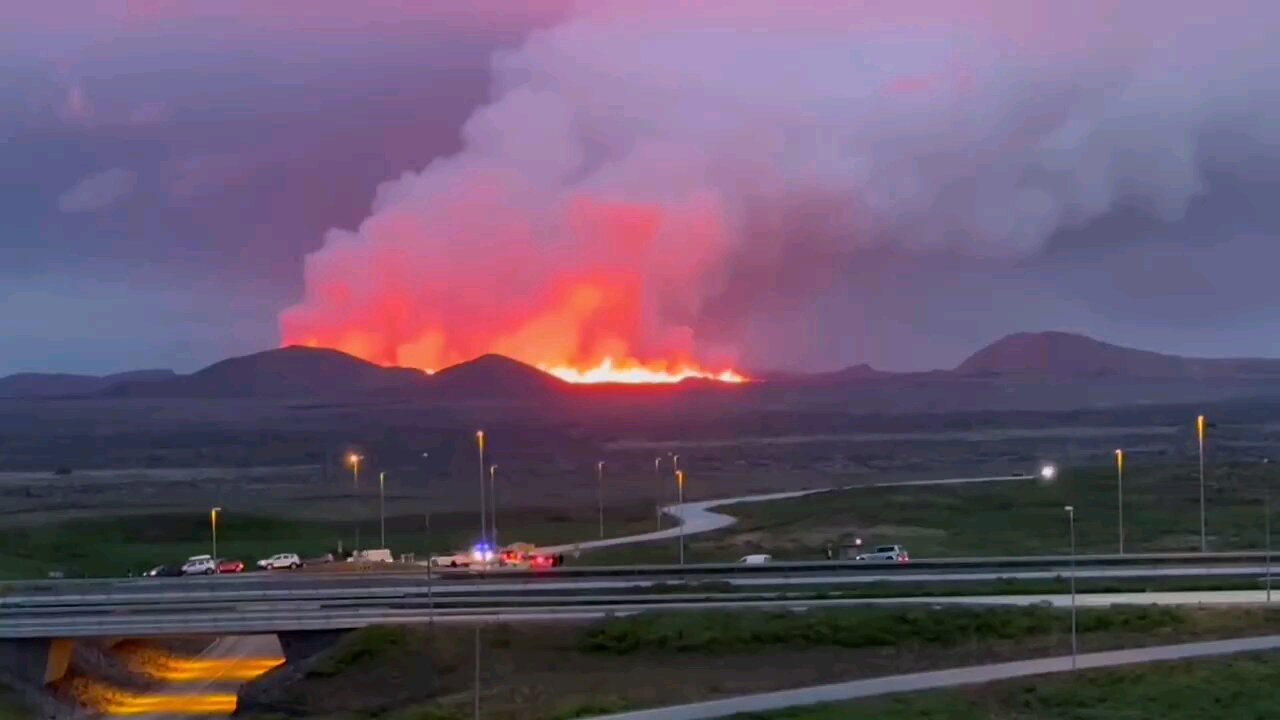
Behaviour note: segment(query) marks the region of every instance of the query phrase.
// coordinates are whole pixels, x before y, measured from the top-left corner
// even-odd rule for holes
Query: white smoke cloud
[[[354,233],[338,233],[307,261],[308,297],[281,317],[286,338],[318,337],[390,361],[406,361],[407,348],[453,348],[452,360],[489,349],[535,346],[528,325],[494,300],[535,311],[541,293],[565,279],[566,268],[609,266],[612,257],[634,275],[641,320],[618,333],[631,353],[663,352],[675,336],[705,354],[707,314],[751,316],[776,289],[803,299],[840,284],[839,261],[880,245],[905,253],[948,253],[1003,261],[1036,255],[1058,230],[1085,225],[1122,204],[1137,206],[1164,220],[1176,220],[1202,186],[1198,155],[1202,133],[1227,127],[1265,141],[1280,141],[1275,125],[1255,121],[1280,95],[1270,43],[1280,29],[1280,7],[1236,0],[1205,5],[1187,0],[832,2],[618,2],[594,0],[495,60],[495,98],[466,124],[464,152],[379,187],[373,215]],[[614,231],[586,231],[571,210],[583,201],[636,203],[661,210],[643,243],[617,243]],[[729,356],[764,339],[717,333]],[[556,358],[576,354],[558,346]]]

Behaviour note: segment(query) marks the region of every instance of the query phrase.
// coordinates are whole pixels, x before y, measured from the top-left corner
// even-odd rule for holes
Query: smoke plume
[[[1093,0],[1081,3],[1028,0],[636,2],[590,1],[494,60],[494,99],[465,123],[463,151],[379,186],[370,216],[353,231],[333,229],[305,265],[306,297],[281,315],[283,341],[338,348],[378,362],[434,369],[492,351],[544,366],[591,367],[606,359],[723,368],[750,354],[784,360],[789,349],[750,331],[751,319],[773,311],[801,318],[865,253],[952,254],[1000,264],[1037,254],[1057,231],[1086,225],[1122,204],[1174,222],[1201,187],[1198,151],[1203,134],[1226,130],[1266,141],[1278,141],[1276,126],[1261,121],[1278,97],[1270,40],[1280,29],[1280,9],[1244,0]]]

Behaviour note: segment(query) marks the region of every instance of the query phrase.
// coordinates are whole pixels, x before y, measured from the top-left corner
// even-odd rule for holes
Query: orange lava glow
[[[731,369],[716,373],[689,366],[668,367],[666,363],[655,363],[643,364],[633,360],[617,363],[611,358],[606,358],[593,367],[581,368],[563,365],[555,366],[539,365],[540,369],[570,383],[619,383],[642,384],[673,383],[689,379],[702,379],[733,383],[743,383],[749,380]]]
[[[487,181],[473,186],[457,184],[460,197],[472,198],[441,211],[482,213],[437,227],[422,227],[411,213],[364,224],[360,242],[333,242],[307,260],[305,298],[280,315],[281,344],[330,348],[382,365],[437,371],[491,353],[511,358],[573,383],[673,383],[692,378],[740,384],[748,379],[733,368],[737,358],[734,347],[712,347],[695,329],[700,292],[695,278],[715,263],[727,237],[718,203],[704,199],[673,207],[578,196],[566,203],[551,225],[558,229],[556,243],[544,243],[530,233],[546,224],[534,218],[507,221],[498,209],[516,211],[498,199],[481,202],[495,187]],[[430,249],[448,247],[477,222],[484,252],[453,251],[430,260]]]

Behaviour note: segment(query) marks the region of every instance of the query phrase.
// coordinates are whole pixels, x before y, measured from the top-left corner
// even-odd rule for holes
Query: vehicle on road
[[[182,575],[194,575],[198,574],[209,575],[214,574],[217,570],[217,562],[209,555],[190,556],[181,568]]]
[[[177,577],[183,575],[182,569],[178,567],[166,565],[163,565],[154,567],[143,573],[143,577]]]
[[[899,545],[885,545],[875,547],[872,551],[867,553],[858,555],[855,559],[859,561],[882,562],[905,562],[909,561],[909,555],[906,549]]]
[[[299,556],[295,553],[280,553],[265,559],[260,560],[256,563],[260,569],[268,570],[289,569],[295,569],[302,566],[302,562]]]
[[[772,561],[772,556],[768,554],[751,554],[743,557],[738,560],[737,563],[742,564],[765,564]]]
[[[472,553],[464,553],[460,552],[446,555],[442,555],[432,556],[429,560],[430,566],[440,568],[465,568],[470,567],[474,560]]]
[[[242,560],[234,559],[228,559],[224,558],[217,561],[217,567],[216,571],[219,573],[242,573],[245,569],[245,565]]]
[[[395,561],[389,549],[371,549],[356,551],[348,560],[348,562],[373,562],[390,563]]]

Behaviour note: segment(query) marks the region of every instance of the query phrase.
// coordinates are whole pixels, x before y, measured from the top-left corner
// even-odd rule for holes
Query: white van
[[[347,562],[371,562],[390,563],[394,561],[393,557],[389,549],[372,549],[357,551]]]
[[[751,554],[740,558],[737,562],[740,564],[765,564],[772,561],[772,556],[767,554]]]

